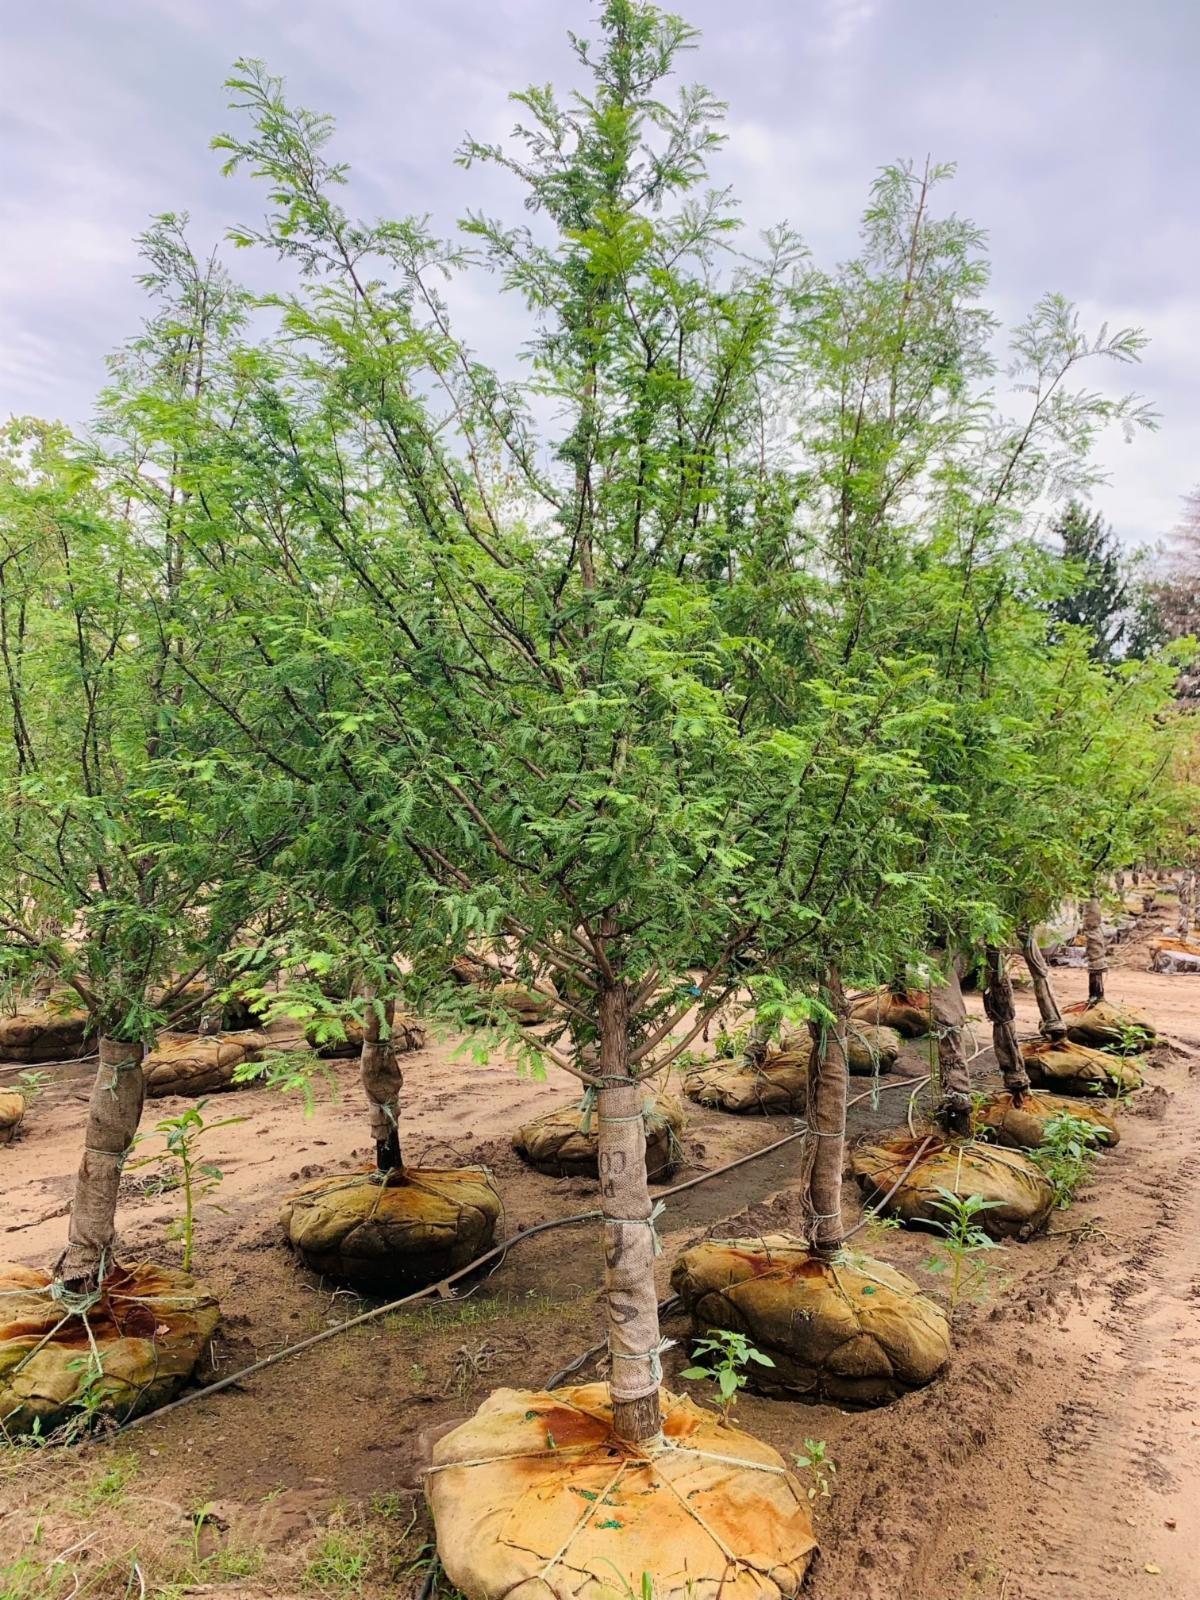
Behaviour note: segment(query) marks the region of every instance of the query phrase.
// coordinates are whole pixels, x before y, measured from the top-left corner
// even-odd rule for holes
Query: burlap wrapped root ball
[[[897,1061],[902,1045],[902,1036],[894,1027],[877,1025],[851,1018],[847,1027],[847,1066],[852,1075],[874,1075],[889,1072]]]
[[[664,1444],[654,1450],[623,1446],[612,1433],[607,1386],[592,1384],[543,1393],[501,1388],[487,1399],[472,1418],[436,1442],[425,1488],[435,1522],[438,1554],[450,1582],[471,1600],[601,1600],[641,1595],[648,1575],[655,1600],[781,1600],[798,1594],[816,1545],[806,1493],[775,1450],[685,1398],[662,1392]]]
[[[89,1030],[89,1016],[83,1009],[56,1005],[34,1005],[30,1004],[10,1014],[0,1015],[0,1061],[31,1063],[70,1060],[89,1053],[95,1042]]]
[[[586,1111],[577,1101],[558,1107],[519,1127],[512,1136],[512,1146],[522,1160],[548,1176],[598,1178],[599,1113],[595,1108]],[[666,1181],[683,1163],[679,1139],[685,1125],[684,1111],[676,1099],[665,1096],[647,1099],[643,1108],[647,1171],[651,1181]]]
[[[459,983],[474,985],[494,1004],[507,1011],[525,1026],[534,1026],[546,1020],[558,995],[557,988],[549,978],[543,976],[530,983],[515,981],[480,959],[469,955],[456,957],[451,964],[451,974]]]
[[[943,1189],[957,1196],[978,1195],[997,1204],[978,1213],[977,1222],[992,1239],[1027,1238],[1044,1226],[1055,1206],[1054,1189],[1040,1170],[1019,1151],[972,1141],[945,1140],[934,1134],[907,1175],[902,1176],[924,1141],[904,1129],[859,1146],[852,1154],[851,1170],[868,1205],[876,1206],[900,1182],[882,1210],[906,1224],[940,1229],[948,1220],[938,1206]]]
[[[1190,940],[1165,937],[1151,941],[1151,971],[1171,975],[1194,975],[1200,972],[1200,945]]]
[[[1052,1041],[1040,1039],[1021,1043],[1021,1053],[1031,1082],[1066,1095],[1089,1096],[1114,1096],[1135,1091],[1143,1086],[1142,1073],[1132,1062],[1070,1040]]]
[[[1148,1015],[1134,1008],[1103,1001],[1089,1007],[1084,1001],[1063,1007],[1063,1018],[1067,1025],[1069,1039],[1080,1044],[1101,1048],[1126,1045],[1127,1041],[1139,1050],[1157,1041],[1157,1033]]]
[[[1024,1095],[1020,1105],[1015,1105],[1011,1093],[999,1092],[988,1096],[976,1106],[973,1116],[973,1127],[978,1134],[1006,1147],[1021,1149],[1037,1149],[1044,1143],[1046,1125],[1059,1116],[1069,1115],[1083,1119],[1093,1128],[1095,1144],[1107,1147],[1116,1146],[1120,1136],[1114,1119],[1099,1106],[1089,1101],[1031,1091]]]
[[[946,1315],[902,1273],[887,1265],[847,1251],[833,1263],[812,1256],[803,1240],[781,1234],[758,1238],[704,1241],[681,1254],[672,1271],[671,1284],[699,1332],[727,1328],[746,1334],[757,1349],[772,1358],[772,1368],[751,1362],[745,1373],[751,1386],[768,1394],[797,1395],[845,1404],[877,1405],[930,1382],[947,1363],[952,1348]]]
[[[928,992],[917,990],[894,993],[886,988],[855,1001],[850,1010],[850,1021],[891,1029],[905,1038],[915,1038],[927,1035],[933,1026]]]
[[[348,1016],[340,1019],[341,1034],[328,1036],[326,1029],[314,1022],[306,1030],[306,1043],[323,1059],[357,1058],[360,1054],[363,1042],[363,1026],[360,1020]],[[408,1054],[425,1048],[427,1037],[426,1028],[414,1018],[406,1014],[396,1014],[388,1040],[394,1055]]]
[[[807,1102],[807,1071],[810,1048],[806,1043],[803,1048],[770,1052],[759,1066],[745,1059],[716,1058],[691,1067],[683,1077],[684,1093],[698,1104],[737,1115],[797,1114],[803,1111]]]
[[[25,1098],[19,1091],[0,1089],[0,1145],[8,1144],[15,1138],[25,1113]]]
[[[158,1036],[155,1047],[144,1059],[143,1070],[147,1095],[152,1098],[170,1095],[195,1096],[232,1088],[235,1070],[246,1061],[257,1061],[274,1042],[266,1033],[252,1031],[247,1033],[202,1035],[186,1033],[165,1033]]]
[[[30,1433],[38,1422],[43,1437],[80,1415],[83,1401],[101,1397],[103,1413],[120,1420],[167,1403],[190,1378],[220,1320],[218,1303],[188,1273],[141,1264],[109,1273],[100,1300],[81,1315],[68,1315],[53,1294],[50,1274],[23,1266],[0,1266],[0,1421],[11,1437]]]
[[[287,1196],[280,1215],[286,1239],[306,1266],[367,1291],[421,1288],[464,1266],[491,1247],[502,1204],[490,1174],[480,1167],[442,1170],[404,1169],[381,1174],[372,1169],[320,1179]]]

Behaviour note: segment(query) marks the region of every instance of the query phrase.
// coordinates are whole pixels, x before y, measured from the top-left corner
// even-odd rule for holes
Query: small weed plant
[[[945,1188],[938,1188],[939,1199],[932,1204],[941,1215],[933,1223],[943,1236],[925,1264],[929,1271],[948,1273],[947,1294],[952,1314],[964,1298],[985,1299],[988,1291],[989,1264],[984,1257],[997,1247],[977,1220],[983,1212],[1000,1204],[977,1195],[958,1195]]]
[[[1103,1099],[1106,1103],[1106,1107],[1119,1114],[1128,1110],[1133,1101],[1135,1090],[1125,1087],[1117,1071],[1106,1070],[1104,1080],[1100,1082],[1093,1082],[1088,1085],[1088,1095],[1094,1098]]]
[[[15,1087],[22,1097],[27,1109],[37,1099],[49,1081],[49,1074],[39,1070],[21,1072],[17,1077]]]
[[[138,1472],[138,1458],[131,1452],[113,1455],[106,1466],[90,1479],[74,1503],[74,1509],[84,1513],[95,1512],[101,1508],[118,1506],[125,1498],[130,1483]]]
[[[373,1549],[371,1537],[366,1531],[355,1529],[329,1529],[319,1541],[305,1569],[304,1578],[307,1583],[324,1592],[347,1593],[360,1589],[370,1563]]]
[[[714,1042],[714,1051],[716,1056],[723,1059],[738,1059],[745,1053],[750,1037],[750,1029],[744,1027],[732,1030],[722,1029],[717,1033]]]
[[[1045,1124],[1041,1146],[1029,1152],[1031,1159],[1042,1171],[1054,1188],[1056,1206],[1063,1209],[1070,1204],[1077,1190],[1090,1174],[1096,1162],[1102,1131],[1093,1123],[1070,1112],[1063,1112],[1051,1119]]]
[[[681,1374],[683,1378],[713,1381],[718,1388],[717,1404],[723,1424],[728,1420],[729,1411],[736,1402],[738,1393],[748,1382],[748,1368],[752,1362],[765,1367],[774,1367],[773,1360],[755,1348],[744,1334],[731,1330],[713,1330],[712,1336],[695,1341],[692,1353],[706,1364],[687,1367]]]
[[[1113,1053],[1123,1056],[1128,1056],[1142,1053],[1148,1050],[1153,1040],[1152,1035],[1141,1025],[1119,1018],[1113,1026],[1117,1036],[1114,1042],[1107,1046]]]
[[[168,1236],[182,1242],[182,1270],[190,1271],[193,1261],[195,1238],[195,1209],[198,1201],[214,1192],[223,1180],[222,1170],[213,1163],[201,1159],[197,1146],[203,1138],[220,1128],[245,1121],[245,1116],[231,1116],[208,1122],[204,1114],[209,1101],[202,1099],[179,1115],[159,1122],[153,1131],[165,1138],[165,1148],[156,1154],[144,1157],[130,1165],[141,1166],[157,1163],[162,1179],[176,1178],[177,1182],[168,1186],[182,1188],[184,1209],[183,1215],[168,1231]]]
[[[805,1438],[802,1452],[793,1452],[793,1459],[798,1470],[807,1476],[809,1480],[807,1495],[810,1502],[831,1497],[833,1481],[836,1476],[836,1464],[830,1455],[825,1441]]]

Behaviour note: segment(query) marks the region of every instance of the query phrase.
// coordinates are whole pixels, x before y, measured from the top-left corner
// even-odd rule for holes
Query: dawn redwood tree
[[[195,421],[206,404],[206,367],[236,314],[231,291],[215,265],[198,266],[175,218],[166,218],[143,238],[147,286],[159,304],[143,335],[114,362],[114,385],[102,402],[96,442],[85,446],[42,424],[15,423],[0,471],[0,651],[6,690],[0,703],[0,918],[5,934],[4,961],[12,980],[48,967],[88,1010],[100,1050],[60,1278],[71,1288],[93,1290],[115,1265],[115,1211],[122,1164],[138,1128],[144,1093],[142,1057],[156,1026],[167,1020],[184,989],[229,947],[246,921],[256,830],[211,758],[214,722],[187,687],[186,659],[203,621],[190,613],[186,529],[192,493],[186,431],[178,431],[180,407]]]
[[[305,282],[283,300],[283,330],[251,402],[244,475],[286,496],[292,522],[285,542],[253,512],[261,600],[279,636],[324,653],[358,712],[328,721],[330,743],[358,781],[392,797],[387,836],[408,863],[402,910],[412,1000],[423,1011],[453,1016],[447,954],[481,947],[503,952],[526,979],[549,974],[560,992],[548,1038],[495,1015],[495,1035],[579,1078],[597,1101],[614,1428],[630,1441],[658,1435],[659,1342],[642,1115],[645,1088],[749,977],[775,1010],[841,1028],[837,960],[862,928],[895,957],[902,942],[879,912],[890,855],[911,848],[932,803],[910,749],[913,726],[931,717],[926,669],[877,659],[846,676],[835,658],[802,672],[781,636],[798,628],[811,578],[778,572],[792,507],[769,443],[764,400],[781,357],[783,295],[799,261],[790,235],[772,235],[762,261],[726,252],[734,224],[726,196],[701,189],[719,109],[702,89],[658,96],[691,31],[648,5],[612,0],[602,8],[600,46],[573,41],[591,87],[562,104],[547,88],[517,96],[525,121],[509,146],[465,145],[463,164],[497,163],[525,186],[529,226],[471,217],[468,252],[440,247],[417,223],[354,223],[336,202],[345,171],[327,160],[328,121],[288,107],[278,82],[246,63],[231,84],[252,128],[217,145],[268,183],[272,209],[264,229],[238,229],[240,242],[264,244],[298,266]],[[437,275],[481,260],[530,313],[529,380],[504,384],[454,338]],[[299,549],[338,564],[358,588],[351,626],[318,619],[286,574]],[[898,907],[922,900],[917,876],[895,887]],[[538,437],[532,399],[556,420]],[[757,620],[778,579],[788,595]],[[803,996],[817,978],[826,1000]]]

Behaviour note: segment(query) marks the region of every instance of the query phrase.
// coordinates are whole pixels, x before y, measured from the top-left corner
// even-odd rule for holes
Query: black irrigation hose
[[[603,1212],[596,1209],[562,1218],[550,1219],[518,1231],[475,1260],[433,1284],[398,1299],[370,1309],[259,1360],[212,1383],[186,1393],[163,1406],[134,1417],[106,1435],[125,1432],[201,1398],[210,1396],[229,1388],[291,1356],[392,1311],[435,1297],[449,1298],[448,1289],[529,1237],[559,1227],[601,1219]],[[808,1129],[802,1128],[713,1170],[659,1192],[662,1200],[682,1193],[803,1138]],[[883,1089],[907,1087],[924,1080],[914,1078],[876,1086],[848,1102],[849,1106]],[[568,1372],[598,1351],[588,1351]]]
[[[531,1236],[556,1227],[598,1219],[603,1215],[599,1210],[548,1220],[519,1231],[467,1265],[435,1283],[398,1299],[370,1309],[257,1361],[212,1383],[186,1393],[165,1405],[132,1418],[112,1431],[123,1432],[160,1417],[193,1401],[222,1391],[292,1355],[313,1347],[349,1329],[406,1306],[432,1297],[451,1298],[447,1292],[451,1286],[508,1250],[512,1246]]]

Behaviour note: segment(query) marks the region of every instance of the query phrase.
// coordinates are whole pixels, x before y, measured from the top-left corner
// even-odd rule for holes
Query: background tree
[[[1166,549],[1158,571],[1146,585],[1140,599],[1137,618],[1137,637],[1152,648],[1167,642],[1200,638],[1200,491],[1199,487],[1186,494],[1179,523],[1166,542]],[[1200,697],[1200,667],[1193,655],[1182,664],[1177,683],[1177,696],[1190,703]]]
[[[5,567],[0,629],[7,692],[2,703],[0,897],[8,969],[26,974],[48,966],[88,1009],[101,1053],[60,1276],[72,1287],[94,1288],[115,1264],[115,1210],[120,1173],[143,1107],[143,1051],[188,985],[232,945],[255,903],[247,881],[268,843],[213,757],[220,729],[188,684],[188,656],[206,636],[207,618],[193,610],[186,528],[195,496],[193,434],[208,406],[217,347],[236,323],[239,303],[216,265],[198,266],[175,218],[166,218],[143,238],[147,285],[160,309],[114,366],[114,384],[102,402],[96,444],[83,447],[58,430],[19,424],[12,431],[0,481],[0,559]]]
[[[1052,604],[1052,615],[1061,623],[1088,628],[1092,637],[1091,652],[1096,660],[1110,661],[1119,658],[1128,644],[1135,622],[1132,612],[1134,593],[1128,565],[1111,526],[1105,524],[1099,510],[1089,512],[1081,501],[1072,498],[1055,521],[1052,532],[1061,544],[1061,554],[1070,567],[1067,591]]]
[[[1045,605],[1053,583],[1028,528],[1045,493],[1086,489],[1094,480],[1090,446],[1103,426],[1153,424],[1136,396],[1110,400],[1078,385],[1077,372],[1088,360],[1134,361],[1143,341],[1135,329],[1088,338],[1072,308],[1058,296],[1045,296],[1012,335],[1012,372],[1027,399],[1023,415],[1008,417],[989,393],[996,323],[980,302],[988,277],[980,230],[958,216],[938,214],[939,191],[954,169],[901,165],[886,169],[874,185],[859,256],[831,274],[810,273],[796,293],[797,377],[781,406],[792,418],[802,469],[791,476],[799,531],[787,558],[831,580],[805,607],[817,625],[797,631],[808,660],[839,661],[850,676],[881,660],[924,664],[928,705],[942,710],[914,725],[910,753],[926,772],[939,803],[905,855],[889,863],[889,887],[920,881],[927,912],[895,969],[880,971],[866,941],[848,969],[856,980],[900,979],[904,964],[936,946],[947,984],[935,987],[944,1122],[964,1133],[970,1120],[970,1085],[961,1037],[963,1011],[953,970],[954,951],[1006,943],[1013,936],[1007,867],[1015,844],[1032,849],[1046,818],[1036,770],[1055,711],[1055,680],[1032,670],[1039,694],[1024,694],[1022,674],[1048,652]]]

